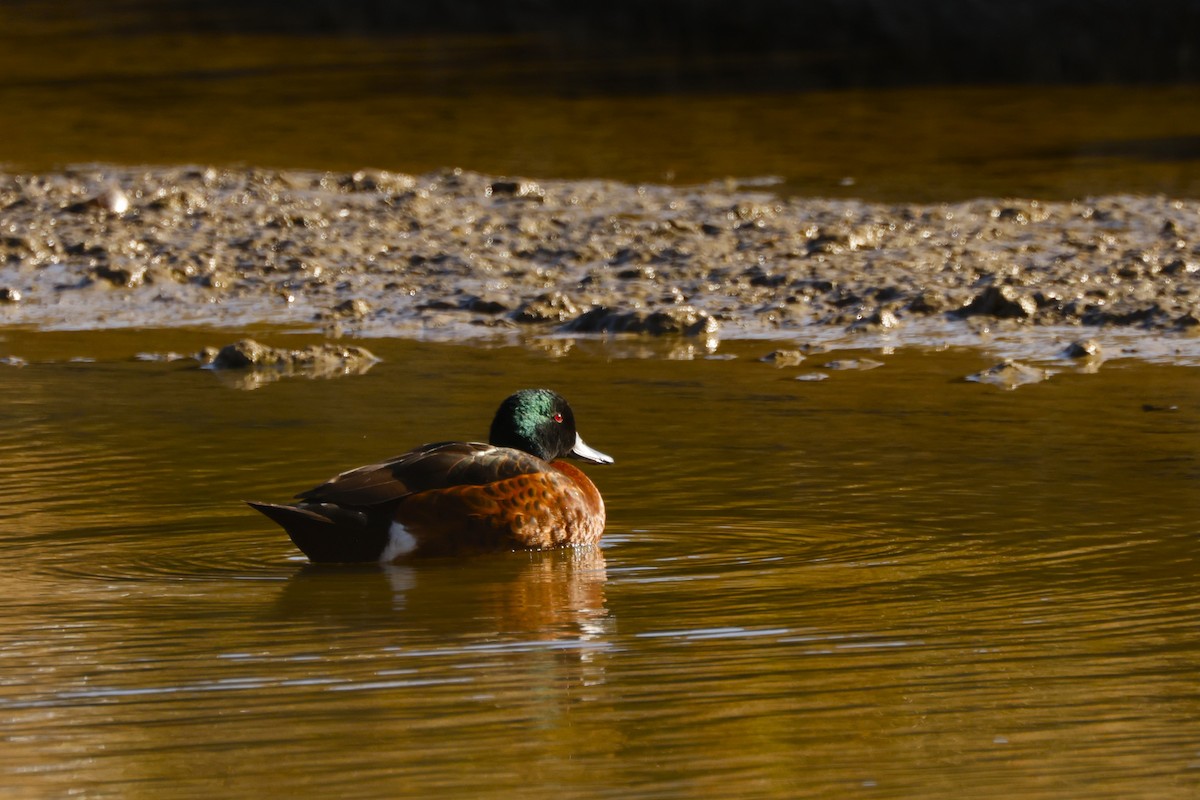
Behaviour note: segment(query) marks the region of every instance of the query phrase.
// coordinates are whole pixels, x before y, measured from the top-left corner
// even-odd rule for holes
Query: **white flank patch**
[[[390,563],[399,557],[407,555],[415,551],[418,545],[417,539],[400,522],[393,522],[389,528],[389,541],[379,560],[384,563]]]

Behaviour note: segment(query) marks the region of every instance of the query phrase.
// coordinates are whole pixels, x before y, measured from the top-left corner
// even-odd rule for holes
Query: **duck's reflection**
[[[279,600],[277,613],[290,619],[304,617],[311,623],[354,626],[358,630],[365,624],[393,632],[404,631],[415,636],[455,637],[477,641],[479,636],[556,641],[575,639],[585,643],[604,639],[614,627],[605,605],[606,563],[599,546],[552,550],[492,554],[466,559],[425,559],[406,564],[349,566],[305,565],[290,578]]]

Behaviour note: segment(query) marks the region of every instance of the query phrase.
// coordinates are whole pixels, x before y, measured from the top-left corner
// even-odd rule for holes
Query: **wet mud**
[[[685,188],[598,181],[534,181],[451,171],[416,176],[383,172],[319,173],[204,168],[142,169],[103,167],[39,174],[0,174],[0,324],[82,329],[133,326],[287,324],[339,336],[393,336],[463,340],[551,335],[660,336],[702,339],[768,337],[814,340],[928,342],[947,336],[1029,339],[1054,330],[1054,352],[1073,359],[1095,356],[1107,331],[1138,332],[1191,348],[1200,330],[1200,202],[1162,197],[1112,196],[1069,202],[984,199],[961,203],[919,205],[776,197],[764,186],[731,181]]]

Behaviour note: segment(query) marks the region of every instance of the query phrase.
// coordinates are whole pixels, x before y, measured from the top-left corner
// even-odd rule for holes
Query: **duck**
[[[419,556],[456,555],[499,550],[539,550],[596,544],[604,532],[606,517],[604,502],[597,488],[582,470],[563,459],[568,457],[596,464],[611,464],[615,459],[587,445],[578,433],[572,408],[560,394],[546,388],[520,390],[503,400],[493,418],[487,443],[456,441],[429,443],[387,460],[349,470],[295,496],[299,504],[247,503],[283,528],[297,548],[313,563],[399,562]]]

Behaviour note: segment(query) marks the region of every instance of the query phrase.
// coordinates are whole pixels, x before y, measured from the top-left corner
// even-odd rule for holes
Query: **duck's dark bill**
[[[607,455],[590,447],[583,440],[577,433],[575,443],[570,452],[570,455],[585,461],[602,464],[609,464],[613,463],[614,459]]]

